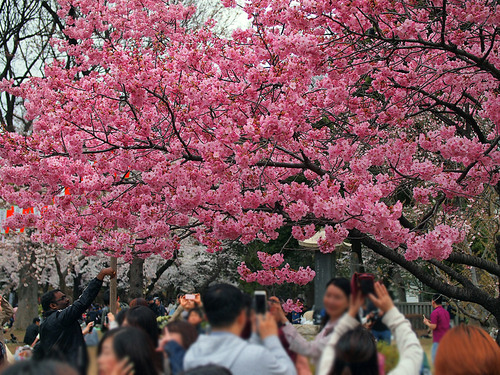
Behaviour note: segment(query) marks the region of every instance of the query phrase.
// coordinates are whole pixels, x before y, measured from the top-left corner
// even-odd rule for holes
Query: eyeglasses
[[[59,299],[52,301],[55,303],[60,302],[69,298],[65,295],[61,296]]]

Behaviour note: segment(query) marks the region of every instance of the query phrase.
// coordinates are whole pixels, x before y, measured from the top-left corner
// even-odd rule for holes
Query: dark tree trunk
[[[129,271],[129,294],[130,300],[135,299],[133,298],[143,297],[143,292],[144,284],[143,286],[144,274],[143,269],[144,263],[144,259],[134,257],[130,266]]]
[[[14,325],[15,329],[24,330],[32,323],[33,318],[38,317],[38,282],[34,275],[35,275],[35,270],[33,266],[35,263],[35,254],[34,249],[29,242],[26,247],[19,249],[19,261],[22,265],[22,266],[19,272],[19,285],[17,293],[18,295],[18,308]]]
[[[398,267],[391,266],[389,270],[389,274],[390,278],[393,282],[393,288],[395,292],[397,299],[401,302],[407,302],[406,295],[406,290],[404,286],[405,284],[403,278],[402,278],[400,269],[398,269]]]
[[[358,272],[364,273],[365,271],[362,255],[362,250],[361,241],[356,239],[352,239],[351,242],[352,247],[351,248],[351,256],[350,260],[351,264],[351,273]]]
[[[169,267],[173,265],[177,257],[178,253],[179,252],[175,251],[172,257],[172,258],[167,261],[156,271],[155,275],[148,285],[146,286],[145,290],[145,294],[148,295],[154,288],[157,282],[163,274]]]

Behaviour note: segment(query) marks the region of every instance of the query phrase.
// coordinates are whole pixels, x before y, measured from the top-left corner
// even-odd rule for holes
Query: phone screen
[[[265,291],[256,291],[254,295],[255,307],[255,312],[258,314],[265,314],[267,310],[267,300]]]

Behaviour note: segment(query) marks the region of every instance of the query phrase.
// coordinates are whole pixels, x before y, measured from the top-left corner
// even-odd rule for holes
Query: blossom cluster
[[[287,299],[282,305],[283,311],[288,314],[288,313],[295,312],[299,313],[302,312],[303,308],[303,304],[298,300],[294,301],[291,299]]]
[[[242,280],[249,282],[256,282],[262,285],[268,285],[288,283],[294,283],[300,285],[304,285],[313,280],[315,273],[309,266],[305,268],[300,266],[298,270],[293,270],[287,262],[282,268],[278,268],[284,261],[283,255],[279,253],[271,255],[264,252],[258,252],[257,254],[263,269],[252,272],[247,266],[245,262],[243,262],[238,266],[237,270]]]
[[[468,233],[462,233],[477,201],[500,182],[500,122],[498,13],[494,4],[471,0],[446,3],[447,23],[435,22],[436,9],[403,0],[333,2],[318,0],[291,3],[280,0],[246,1],[243,7],[254,23],[250,29],[236,30],[229,39],[215,34],[210,23],[196,30],[185,30],[185,20],[193,15],[195,8],[151,0],[60,0],[60,15],[66,37],[52,41],[62,55],[46,66],[43,77],[33,77],[17,87],[3,80],[0,89],[23,99],[26,109],[26,120],[34,122],[31,136],[3,132],[0,136],[0,198],[21,210],[4,221],[9,228],[36,227],[35,240],[83,250],[87,255],[102,252],[130,259],[133,249],[144,257],[155,254],[169,259],[183,238],[193,235],[212,252],[219,251],[223,240],[237,240],[245,244],[255,240],[268,242],[277,238],[280,228],[290,225],[294,239],[306,240],[322,227],[326,231],[318,243],[321,252],[331,252],[356,229],[397,251],[403,248],[407,259],[446,259]],[[287,282],[306,283],[315,276],[310,268],[292,269],[277,255],[260,255],[263,269],[253,272],[243,264],[238,268],[242,279],[267,284]],[[23,209],[35,209],[33,214],[22,214]]]

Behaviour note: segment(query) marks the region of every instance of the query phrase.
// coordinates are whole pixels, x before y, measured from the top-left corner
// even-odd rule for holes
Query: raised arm
[[[340,338],[347,332],[357,327],[360,323],[356,318],[358,312],[364,301],[364,299],[359,293],[356,297],[351,293],[348,313],[343,316],[339,321],[328,341],[325,347],[318,366],[317,373],[319,375],[325,375],[329,374],[335,360],[335,347]]]
[[[326,346],[330,336],[318,336],[312,341],[306,340],[295,328],[288,320],[281,306],[280,300],[276,297],[270,297],[270,310],[276,322],[284,325],[282,330],[289,345],[289,349],[292,351],[316,360],[320,358],[321,354]]]
[[[110,279],[116,277],[116,271],[111,268],[104,268],[99,273],[89,284],[82,294],[73,304],[58,312],[58,320],[61,325],[66,326],[71,324],[81,316],[89,307],[99,292],[105,277],[110,275]]]
[[[277,375],[296,375],[296,370],[293,363],[281,344],[278,337],[278,329],[277,324],[269,312],[265,315],[257,315],[257,325],[260,338],[261,337],[263,345],[267,350],[260,357],[262,362],[261,364],[268,374]]]
[[[385,286],[379,283],[375,283],[375,289],[376,295],[369,296],[372,301],[380,310],[384,312],[383,323],[389,327],[397,343],[399,354],[399,361],[397,366],[388,374],[393,375],[419,375],[423,357],[423,350],[416,335],[412,330],[410,322],[398,311],[389,295]]]

